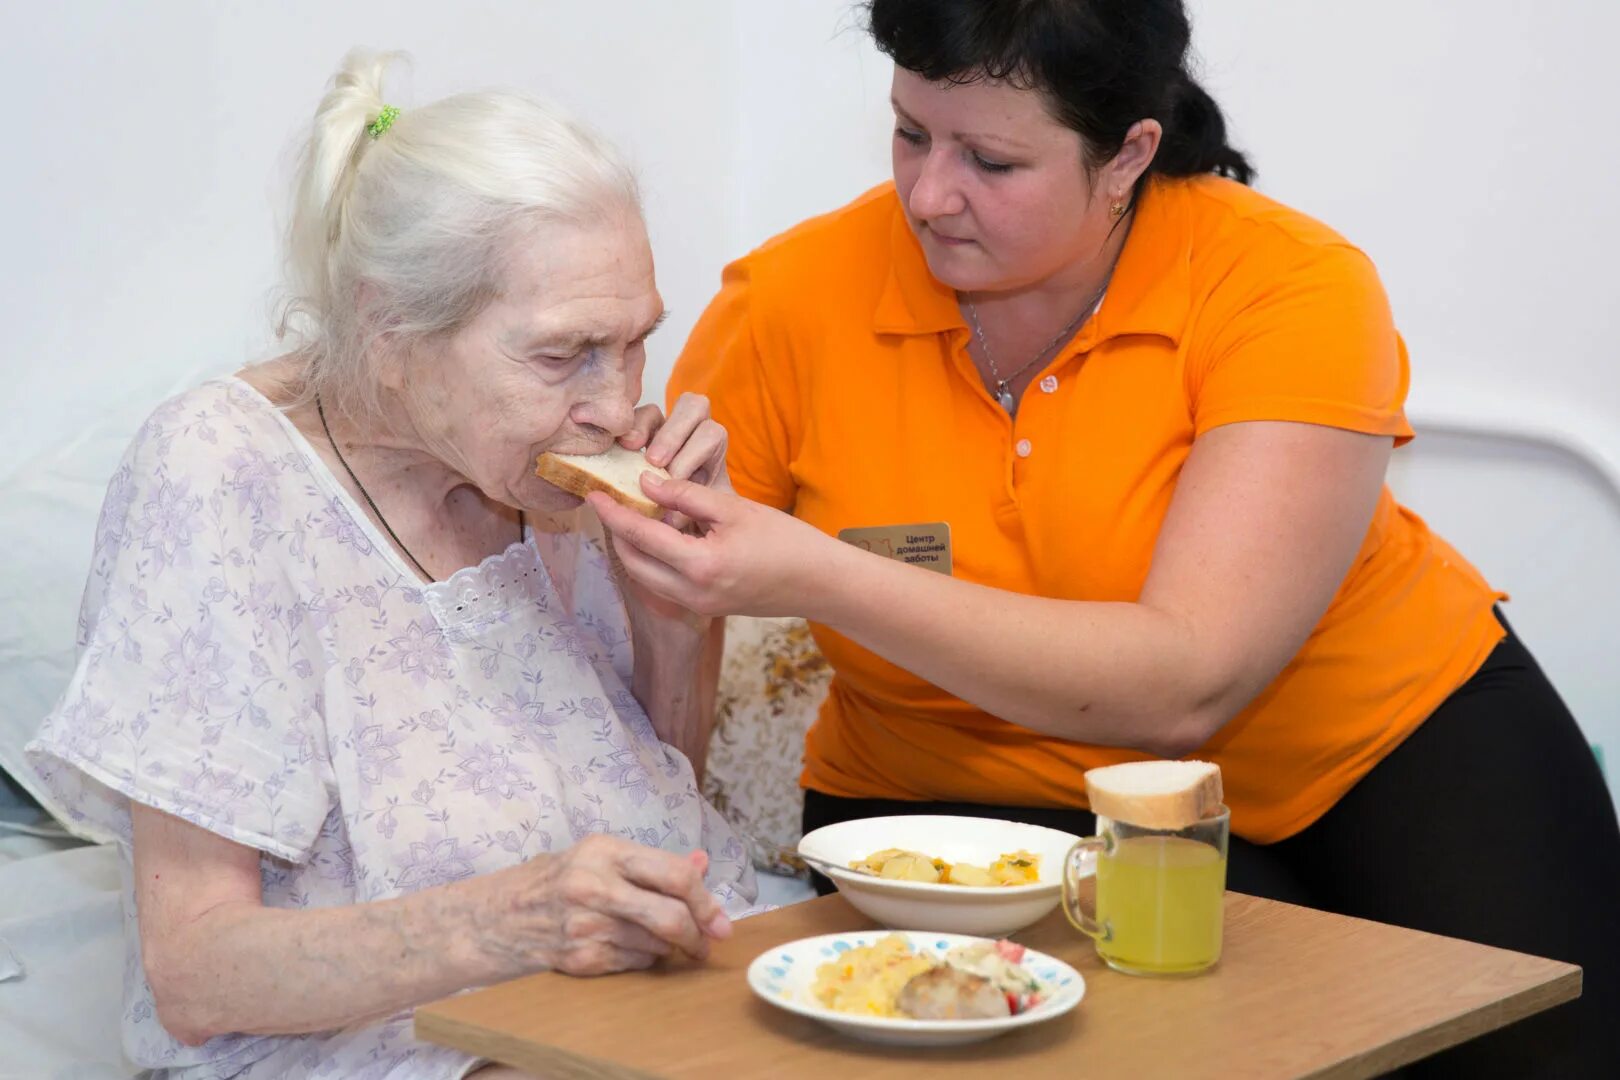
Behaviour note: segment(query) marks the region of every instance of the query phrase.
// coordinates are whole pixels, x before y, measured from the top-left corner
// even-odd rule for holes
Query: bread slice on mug
[[[1161,760],[1126,763],[1089,770],[1084,774],[1091,810],[1099,816],[1151,829],[1181,829],[1218,814],[1223,802],[1223,791],[1219,766],[1210,762]]]
[[[666,469],[648,464],[642,452],[629,450],[614,442],[604,453],[592,455],[576,455],[547,452],[540,454],[537,460],[535,475],[553,485],[582,498],[590,492],[601,491],[622,505],[651,518],[660,517],[665,511],[642,492],[640,476],[649,471],[662,479],[670,478]]]

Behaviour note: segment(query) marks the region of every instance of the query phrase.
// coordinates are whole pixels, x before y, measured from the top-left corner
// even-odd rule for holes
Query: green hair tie
[[[378,115],[366,128],[366,134],[373,140],[377,139],[389,129],[400,113],[399,109],[391,105],[384,105]]]

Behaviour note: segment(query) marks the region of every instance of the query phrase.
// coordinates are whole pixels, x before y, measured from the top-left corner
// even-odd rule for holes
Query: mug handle
[[[1087,914],[1080,905],[1079,892],[1082,858],[1089,853],[1100,854],[1110,847],[1107,836],[1094,836],[1080,839],[1068,852],[1064,859],[1062,883],[1062,904],[1066,915],[1073,926],[1094,939],[1104,941],[1112,937],[1109,929],[1098,923],[1093,915]]]

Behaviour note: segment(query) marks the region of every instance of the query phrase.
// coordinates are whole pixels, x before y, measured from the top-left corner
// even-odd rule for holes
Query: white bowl
[[[1058,830],[999,819],[947,816],[897,816],[852,820],[817,829],[800,839],[798,851],[841,868],[886,848],[901,848],[944,859],[987,867],[1003,854],[1022,849],[1040,856],[1038,882],[1026,885],[977,887],[883,879],[846,869],[823,870],[852,906],[887,927],[992,937],[1004,936],[1041,920],[1060,902],[1063,861],[1078,837]]]
[[[750,964],[746,976],[751,989],[769,1004],[819,1021],[844,1034],[869,1041],[896,1045],[939,1046],[974,1042],[1062,1016],[1078,1006],[1087,988],[1082,975],[1062,960],[1029,949],[1020,963],[1043,984],[1043,1000],[1028,1010],[1014,1016],[969,1020],[920,1020],[902,1017],[876,1017],[836,1012],[823,1006],[812,993],[816,969],[849,948],[870,945],[887,935],[882,930],[825,935],[796,941],[765,951]],[[959,935],[907,933],[914,949],[942,958],[949,949],[979,939]]]

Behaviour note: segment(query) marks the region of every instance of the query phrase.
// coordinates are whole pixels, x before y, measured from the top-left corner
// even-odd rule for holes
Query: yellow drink
[[[1220,958],[1226,859],[1215,846],[1178,836],[1148,835],[1119,839],[1111,851],[1099,854],[1096,873],[1097,920],[1107,931],[1097,945],[1099,954],[1111,965],[1129,971],[1154,974],[1190,973],[1202,970]]]

